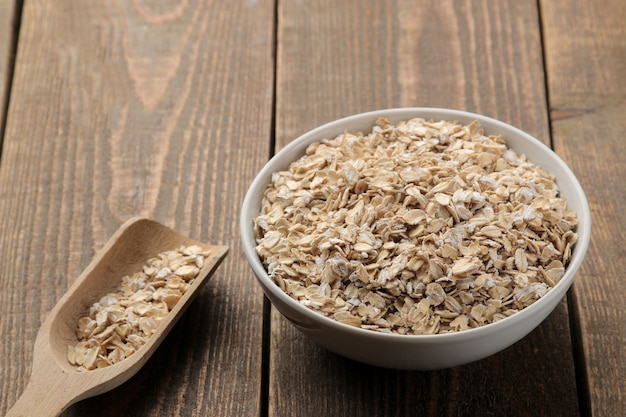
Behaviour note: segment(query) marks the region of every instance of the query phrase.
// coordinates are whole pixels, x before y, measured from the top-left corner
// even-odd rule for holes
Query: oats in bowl
[[[335,120],[304,133],[281,149],[260,171],[245,194],[240,217],[242,248],[259,284],[274,308],[315,343],[347,358],[372,365],[396,369],[425,370],[447,368],[479,360],[507,348],[536,328],[562,301],[584,259],[591,235],[590,211],[584,191],[568,166],[549,148],[526,132],[490,117],[452,109],[428,108],[394,108],[362,113]]]
[[[273,281],[284,291],[305,306],[342,323],[376,331],[415,335],[444,333],[474,328],[503,319],[530,305],[547,293],[563,276],[577,238],[577,216],[561,196],[553,176],[507,147],[502,136],[486,135],[478,121],[465,125],[454,122],[414,119],[394,124],[380,117],[369,134],[345,132],[334,138],[311,143],[302,157],[290,164],[287,170],[275,172],[264,194],[261,214],[255,218],[256,250]]]

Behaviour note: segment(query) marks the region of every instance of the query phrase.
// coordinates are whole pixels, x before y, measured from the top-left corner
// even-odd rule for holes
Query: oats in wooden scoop
[[[163,252],[148,260],[141,271],[124,277],[115,292],[108,293],[90,307],[89,314],[78,320],[77,327],[78,344],[68,347],[68,361],[80,371],[97,369],[117,363],[135,352],[144,345],[189,287],[200,271],[206,258],[210,253],[195,245]]]

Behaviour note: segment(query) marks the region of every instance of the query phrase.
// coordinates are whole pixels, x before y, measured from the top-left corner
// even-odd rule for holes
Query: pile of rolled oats
[[[368,135],[347,133],[311,144],[302,158],[292,163],[286,171],[275,173],[264,195],[261,214],[255,219],[256,249],[273,281],[292,297],[313,310],[347,324],[377,331],[404,334],[438,334],[474,328],[503,319],[532,304],[548,292],[562,278],[576,240],[577,214],[568,209],[552,176],[506,146],[504,138],[486,135],[477,121],[467,125],[442,121],[434,122],[416,119],[394,125],[381,118]]]
[[[102,368],[116,363],[131,355],[144,345],[189,287],[200,271],[209,252],[193,245],[161,253],[147,261],[142,270],[132,275],[124,276],[116,291],[105,295],[90,307],[88,315],[79,319],[77,326],[78,344],[68,346],[68,361],[80,371]]]

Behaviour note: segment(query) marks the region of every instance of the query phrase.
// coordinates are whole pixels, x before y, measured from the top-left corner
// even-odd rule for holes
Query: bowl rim
[[[323,327],[330,327],[356,335],[390,341],[436,343],[448,339],[460,341],[493,333],[527,318],[541,313],[543,306],[552,303],[556,306],[572,284],[575,275],[583,262],[589,245],[591,230],[591,218],[589,205],[583,189],[575,175],[569,167],[552,149],[536,138],[521,129],[496,119],[479,114],[461,110],[433,107],[400,107],[375,110],[351,115],[325,123],[302,134],[283,147],[269,160],[257,174],[247,190],[242,206],[240,220],[242,246],[247,259],[263,289],[279,299],[295,310]],[[334,137],[346,130],[340,126],[370,118],[372,126],[377,118],[384,117],[399,120],[408,120],[401,117],[407,114],[413,114],[412,118],[454,121],[473,119],[478,121],[487,129],[486,125],[499,131],[512,133],[533,144],[548,154],[552,163],[556,164],[569,180],[570,184],[581,203],[582,211],[577,211],[578,225],[578,240],[573,248],[570,262],[561,280],[536,302],[510,316],[495,322],[457,332],[442,333],[423,335],[388,333],[347,325],[304,306],[281,289],[269,276],[255,250],[253,226],[254,216],[250,218],[245,214],[251,212],[251,208],[261,203],[255,200],[255,190],[266,188],[272,175],[276,170],[274,166],[281,163],[282,159],[299,149],[317,140]],[[318,136],[329,129],[336,129],[334,135]],[[552,167],[541,166],[547,171],[553,173]],[[488,131],[487,134],[503,134]],[[286,165],[295,160],[290,158]]]

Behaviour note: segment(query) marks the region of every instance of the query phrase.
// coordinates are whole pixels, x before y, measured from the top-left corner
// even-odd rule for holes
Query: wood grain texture
[[[57,1],[37,0],[25,2],[0,175],[0,411],[6,411],[24,388],[29,376],[34,338],[41,321],[98,250],[124,220],[135,215],[149,216],[195,239],[229,246],[232,250],[216,274],[139,375],[115,391],[74,405],[64,415],[255,415],[259,413],[261,362],[262,296],[255,284],[239,247],[238,212],[245,190],[268,156],[272,115],[274,7],[272,1],[235,2],[226,7],[219,1]]]
[[[537,13],[535,4],[528,0],[513,4],[497,1],[419,1],[397,0],[386,2],[351,0],[339,6],[330,1],[303,1],[289,0],[280,5],[279,14],[277,70],[277,140],[279,147],[317,125],[352,114],[391,106],[446,107],[482,113],[519,127],[548,143],[549,134]]]
[[[416,106],[450,107],[482,113],[516,125],[548,143],[549,131],[537,3],[530,1],[397,1],[383,2],[353,0],[341,2],[327,0],[307,1],[288,0],[279,3],[277,41],[277,144],[279,148],[314,126],[354,113],[387,107]],[[572,350],[566,305],[564,301],[547,320],[529,336],[505,351],[480,362],[448,370],[432,372],[414,372],[383,370],[348,361],[319,348],[306,339],[274,311],[271,332],[269,416],[335,415],[356,416],[445,415],[570,416],[579,414]]]
[[[13,58],[12,56],[14,48],[15,36],[15,20],[16,0],[0,0],[0,135],[3,133],[5,109],[9,88],[11,69]],[[0,137],[0,148],[1,150],[2,138]]]
[[[624,415],[626,400],[626,314],[626,283],[623,276],[626,265],[626,233],[623,226],[626,209],[626,190],[624,184],[626,171],[626,31],[623,22],[626,15],[626,3],[619,0],[609,0],[592,4],[582,1],[570,0],[562,2],[541,2],[546,48],[546,61],[554,143],[555,149],[572,168],[585,190],[590,204],[592,219],[592,238],[588,254],[574,285],[574,305],[580,327],[582,354],[581,360],[589,385],[589,410],[592,416]]]

